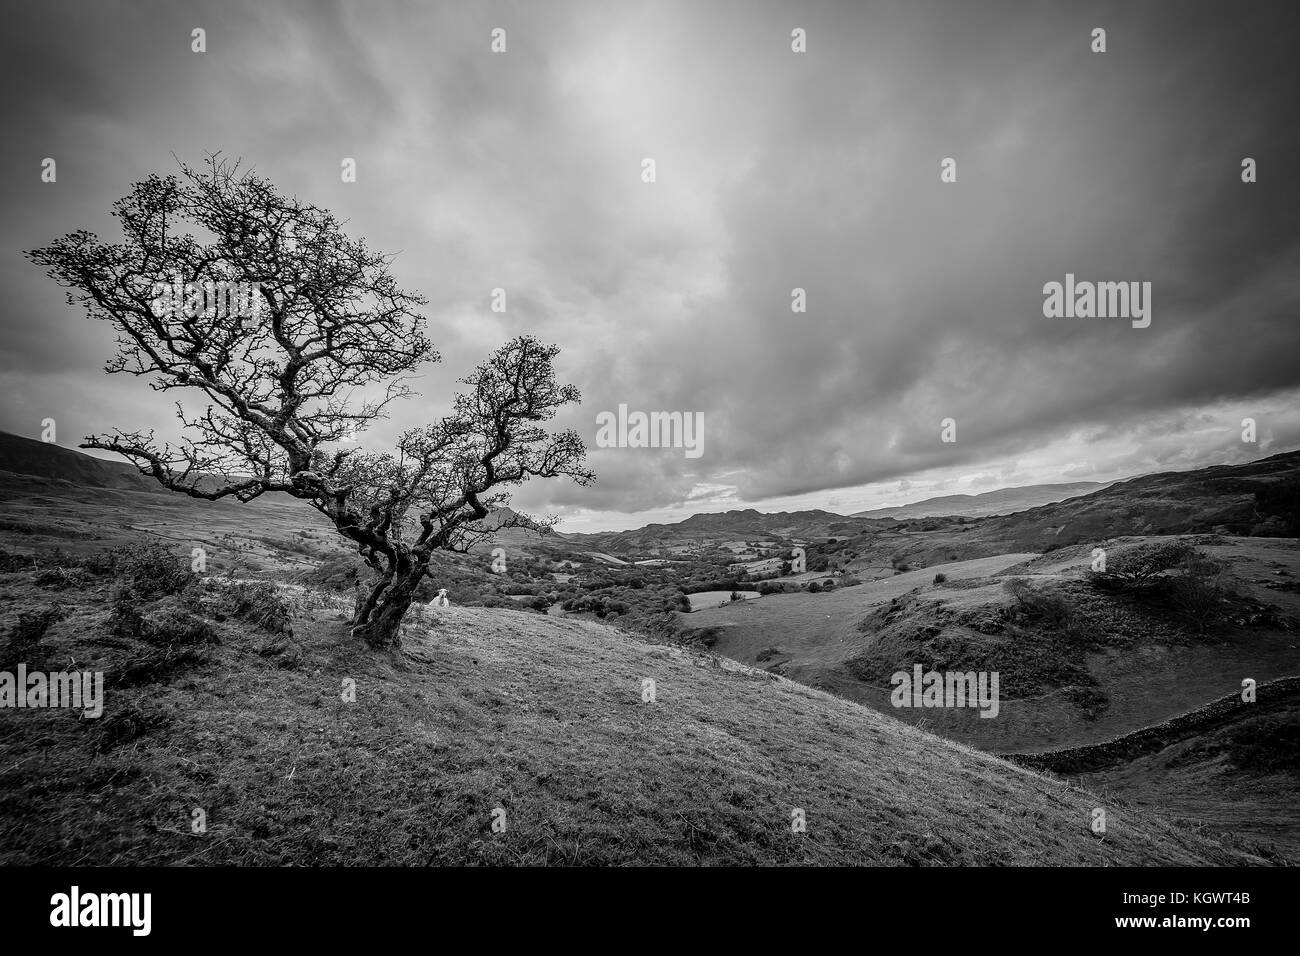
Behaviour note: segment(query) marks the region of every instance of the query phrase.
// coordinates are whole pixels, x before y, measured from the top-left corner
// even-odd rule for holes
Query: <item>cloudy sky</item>
[[[2,162],[0,428],[37,438],[43,418],[56,418],[60,445],[115,427],[154,427],[173,438],[171,411],[137,378],[103,375],[113,333],[85,318],[21,252],[83,226],[116,239],[108,207],[137,180],[216,151],[241,158],[286,191],[339,213],[375,248],[400,253],[394,271],[403,285],[428,296],[429,335],[445,358],[414,383],[421,394],[365,435],[365,447],[386,447],[402,429],[442,415],[459,378],[512,335],[528,331],[560,346],[559,375],[582,389],[584,404],[562,420],[588,438],[596,485],[532,484],[515,494],[517,507],[561,516],[563,531],[615,529],[731,508],[862,510],[927,497],[1032,483],[1106,479],[1255,458],[1300,447],[1300,198],[1293,164],[1300,139],[1295,2],[977,3],[537,2],[533,3],[39,2],[5,7]],[[1138,330],[1124,319],[1044,318],[1042,285],[1066,277],[1152,283],[1152,325]],[[619,407],[704,413],[703,455],[688,459],[681,449],[595,448],[596,414]],[[1257,420],[1258,444],[1241,442],[1241,420]],[[1242,158],[1257,160],[1258,183],[1241,182]],[[57,159],[57,183],[40,182],[43,158]],[[356,158],[358,182],[341,182],[342,158]],[[495,287],[507,289],[508,312],[489,310]],[[491,30],[506,30],[507,53],[491,53]],[[956,159],[957,182],[940,182],[940,162]],[[793,288],[806,289],[807,313],[791,312]],[[206,30],[207,53],[191,52],[193,28]],[[1091,52],[1093,28],[1106,29],[1106,53]],[[807,53],[791,52],[793,29],[806,30]],[[943,418],[956,421],[956,442],[940,441]],[[656,182],[642,182],[642,159],[655,160]]]

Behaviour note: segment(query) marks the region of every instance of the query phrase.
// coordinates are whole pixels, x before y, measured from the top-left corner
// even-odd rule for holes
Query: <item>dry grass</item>
[[[498,609],[454,608],[421,612],[408,631],[405,656],[377,656],[349,640],[341,602],[300,600],[290,639],[233,618],[213,623],[220,640],[198,660],[144,683],[110,689],[100,722],[62,711],[0,711],[0,862],[79,864],[1009,864],[1013,865],[1222,864],[1248,861],[1212,840],[911,727],[854,703],[718,658],[640,642],[611,627]],[[110,644],[103,588],[64,592],[69,611],[41,640],[49,669],[120,666],[124,649]],[[0,575],[0,587],[19,603],[39,594],[27,572]],[[1088,829],[1093,807],[1106,806],[1109,829],[1102,839]],[[791,809],[806,810],[807,833],[791,833]],[[206,834],[190,830],[195,807],[207,813]],[[491,832],[496,807],[506,810],[506,832]],[[655,680],[656,702],[642,701],[644,678]],[[344,680],[355,681],[356,703],[341,700]]]

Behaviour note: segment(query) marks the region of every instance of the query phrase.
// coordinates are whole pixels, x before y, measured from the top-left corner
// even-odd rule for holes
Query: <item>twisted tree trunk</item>
[[[365,601],[360,604],[352,630],[353,636],[362,638],[369,647],[380,649],[397,649],[401,647],[400,624],[414,600],[415,590],[426,572],[427,564],[403,560],[377,583]]]

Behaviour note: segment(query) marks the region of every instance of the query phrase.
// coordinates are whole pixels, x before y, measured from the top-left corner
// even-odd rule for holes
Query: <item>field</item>
[[[752,591],[704,591],[691,593],[689,598],[693,612],[705,609],[714,608],[732,603],[732,594],[738,595],[738,600],[745,600],[758,599],[759,595]]]

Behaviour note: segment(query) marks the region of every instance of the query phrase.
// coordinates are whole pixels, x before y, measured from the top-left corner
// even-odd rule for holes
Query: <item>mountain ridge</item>
[[[64,481],[85,487],[137,491],[151,493],[168,493],[161,485],[141,474],[135,466],[128,463],[95,458],[80,451],[0,430],[0,470],[14,473]]]
[[[1117,482],[1085,482],[1052,483],[1010,487],[976,494],[958,494],[934,497],[902,505],[856,512],[849,516],[857,518],[915,518],[953,516],[981,517],[1015,513],[1031,507],[1055,503],[1102,490]]]

